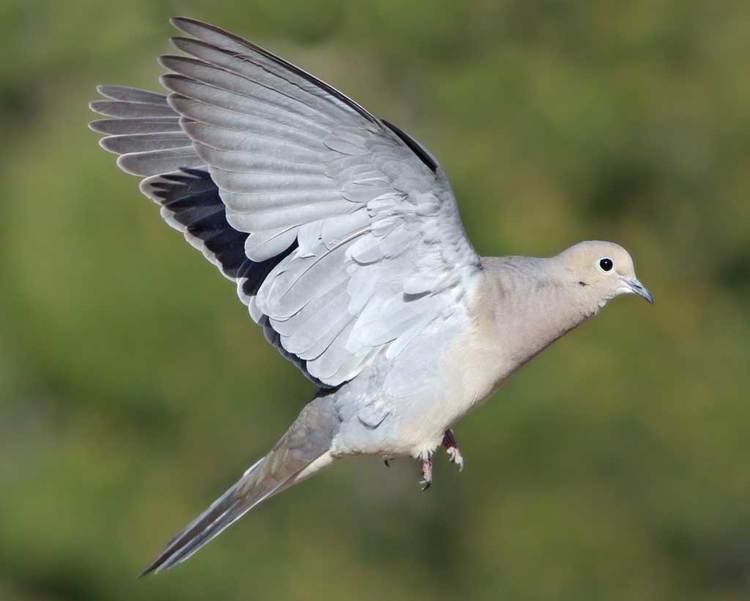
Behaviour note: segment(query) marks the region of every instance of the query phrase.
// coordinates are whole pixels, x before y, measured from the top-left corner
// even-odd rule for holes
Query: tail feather
[[[238,481],[170,541],[160,555],[142,571],[141,576],[166,570],[186,560],[252,509],[267,499],[315,473],[332,461],[329,449],[337,421],[333,417],[332,402],[324,397],[319,397],[307,405],[287,432],[268,454],[248,469]]]
[[[284,477],[261,468],[268,466],[268,457],[262,459],[245,472],[242,478],[211,504],[205,511],[173,538],[159,556],[143,570],[141,576],[166,570],[186,560],[252,509],[278,492],[286,484],[290,484],[304,468],[303,466]]]
[[[164,571],[186,560],[211,540],[217,536],[261,501],[273,493],[262,495],[257,501],[254,495],[243,498],[241,490],[247,487],[250,478],[265,459],[261,459],[245,472],[243,477],[218,498],[201,514],[168,542],[165,548],[157,558],[142,571],[141,577],[153,572]],[[256,485],[259,493],[263,487]]]

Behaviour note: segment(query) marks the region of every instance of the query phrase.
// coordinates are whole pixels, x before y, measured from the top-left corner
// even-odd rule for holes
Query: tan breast
[[[441,375],[443,395],[443,405],[446,409],[444,418],[449,426],[492,393],[514,368],[497,335],[497,324],[494,312],[495,295],[488,288],[485,280],[478,289],[476,296],[472,301],[473,325],[467,332],[457,337],[441,359]]]

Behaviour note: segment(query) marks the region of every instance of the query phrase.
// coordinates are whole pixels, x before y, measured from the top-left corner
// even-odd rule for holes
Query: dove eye
[[[613,267],[613,263],[612,259],[608,257],[605,257],[598,260],[598,268],[605,272],[611,271]]]

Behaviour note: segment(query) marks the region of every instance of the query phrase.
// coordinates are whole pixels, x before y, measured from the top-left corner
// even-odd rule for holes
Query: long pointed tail
[[[314,474],[332,461],[329,450],[338,422],[333,409],[333,404],[325,396],[314,400],[305,407],[290,428],[269,453],[248,469],[241,478],[192,522],[173,538],[159,556],[143,570],[141,576],[166,570],[186,560],[249,511],[270,497]]]

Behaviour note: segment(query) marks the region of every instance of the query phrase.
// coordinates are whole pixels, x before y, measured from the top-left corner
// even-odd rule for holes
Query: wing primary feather
[[[90,103],[91,110],[105,116],[118,118],[165,117],[174,117],[175,113],[173,109],[165,104],[158,104],[113,100],[95,100]]]
[[[95,132],[107,135],[128,135],[164,133],[178,133],[182,132],[179,122],[179,118],[175,115],[174,117],[149,118],[140,118],[104,119],[92,121],[89,125],[90,129]]]
[[[183,32],[210,43],[201,35],[201,31],[207,31],[219,36],[219,41],[223,38],[230,41],[235,45],[257,53],[282,68],[287,70],[324,91],[358,113],[368,121],[380,125],[380,120],[358,103],[328,84],[302,69],[256,44],[228,32],[220,28],[186,17],[175,17],[171,19],[172,25]]]
[[[100,85],[96,87],[98,93],[103,96],[112,100],[155,104],[166,105],[166,96],[155,92],[127,86],[115,85]]]

